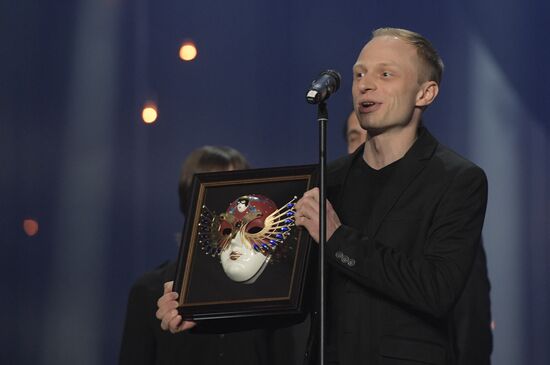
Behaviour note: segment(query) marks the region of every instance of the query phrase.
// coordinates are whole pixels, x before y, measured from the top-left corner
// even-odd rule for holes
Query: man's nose
[[[364,93],[370,90],[374,90],[376,89],[376,85],[374,81],[371,76],[367,75],[366,75],[361,78],[361,80],[357,81],[358,85],[357,85],[360,92]]]

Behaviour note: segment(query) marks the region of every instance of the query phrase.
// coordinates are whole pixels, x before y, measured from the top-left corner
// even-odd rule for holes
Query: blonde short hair
[[[414,46],[417,50],[417,54],[426,67],[425,72],[421,72],[422,78],[421,82],[428,81],[434,81],[438,84],[441,83],[444,66],[443,62],[437,51],[433,46],[430,41],[418,33],[409,30],[397,28],[386,27],[377,29],[372,32],[372,38],[383,36],[389,36],[396,37]]]

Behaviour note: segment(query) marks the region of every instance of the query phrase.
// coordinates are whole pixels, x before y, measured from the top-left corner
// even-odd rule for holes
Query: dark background
[[[181,162],[188,153],[203,144],[230,145],[242,151],[256,168],[314,163],[317,158],[317,130],[314,107],[305,104],[304,95],[309,83],[321,71],[332,67],[344,75],[340,91],[330,99],[329,154],[331,159],[346,152],[340,126],[351,107],[351,68],[360,49],[375,28],[387,25],[414,29],[431,39],[447,64],[439,100],[425,114],[425,123],[440,140],[486,169],[489,180],[489,203],[484,231],[492,289],[495,345],[493,364],[550,364],[550,123],[548,116],[550,2],[542,0],[467,1],[282,1],[19,0],[0,0],[0,231],[2,272],[0,359],[1,364],[116,364],[129,285],[142,273],[175,256],[181,222],[177,198],[177,180]],[[140,121],[140,110],[148,99],[157,103],[160,115],[156,123],[148,126]],[[191,39],[198,45],[198,58],[192,62],[182,62],[177,56],[181,42]],[[30,217],[40,223],[37,235],[27,237],[21,224]]]

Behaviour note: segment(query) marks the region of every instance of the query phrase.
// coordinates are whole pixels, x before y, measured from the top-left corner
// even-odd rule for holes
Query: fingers
[[[168,330],[172,333],[174,334],[180,332],[188,330],[196,326],[196,322],[182,320],[181,314],[180,316],[179,314],[173,318],[169,323],[168,326]]]
[[[158,309],[156,313],[156,317],[161,321],[161,329],[165,330],[169,329],[169,325],[172,323],[173,326],[177,326],[182,319],[177,310],[178,306],[178,302],[174,300],[166,302],[162,305],[158,307]],[[180,320],[174,321],[178,323],[173,323],[174,320],[178,318],[178,316]]]
[[[173,281],[169,281],[164,283],[164,294],[166,294],[173,291]]]
[[[161,328],[164,330],[168,330],[172,333],[175,333],[187,330],[194,327],[196,323],[192,321],[184,321],[178,310],[179,304],[177,300],[178,298],[178,293],[172,291],[173,289],[173,281],[164,283],[164,293],[157,302],[157,308],[156,316],[161,322]]]
[[[156,317],[161,320],[166,316],[168,312],[172,310],[178,308],[179,304],[177,300],[178,294],[173,292],[165,294],[157,300],[157,308]]]
[[[296,205],[296,224],[305,228],[316,242],[318,242],[319,218],[319,190],[317,187],[306,192]]]
[[[301,199],[297,202],[296,207],[296,216],[299,218],[315,219],[318,217],[319,205],[319,191],[317,187],[306,192]]]
[[[163,330],[167,330],[174,334],[180,332],[188,330],[196,326],[196,322],[192,321],[187,321],[183,320],[182,316],[178,312],[176,308],[165,315],[161,322],[161,327]]]
[[[173,309],[169,311],[165,313],[165,314],[161,319],[161,328],[164,330],[170,330],[170,332],[174,333],[174,330],[178,327],[182,320],[182,316],[178,313],[177,309]]]
[[[296,224],[305,228],[316,242],[319,242],[319,190],[317,187],[306,192],[296,205]],[[341,224],[339,219],[330,202],[326,199],[326,213],[327,225],[326,229],[327,241]]]
[[[319,201],[319,197],[320,193],[319,188],[315,187],[315,188],[309,190],[304,193],[303,197],[312,199],[316,202],[318,203]]]
[[[196,326],[196,322],[190,321],[184,321],[182,326],[180,330],[183,331],[190,329]]]
[[[157,302],[157,306],[160,308],[162,307],[168,302],[177,300],[178,296],[178,293],[172,291],[173,285],[173,281],[168,282],[164,283],[164,292],[163,296],[161,296]]]
[[[156,317],[162,321],[167,314],[167,313],[172,310],[178,307],[177,297],[178,299],[178,293],[172,291],[173,282],[166,282],[164,285],[164,294],[158,299],[157,304],[158,309],[156,313]]]
[[[161,322],[161,328],[164,330],[168,330],[171,324],[176,327],[182,319],[177,310],[179,304],[177,300],[178,296],[178,293],[172,291],[173,285],[173,281],[164,283],[164,293],[157,302],[157,307],[156,316]]]
[[[306,198],[304,200],[300,200],[297,204],[296,215],[296,224],[303,226],[307,228],[318,223],[319,216],[319,212],[318,205]]]
[[[182,321],[182,319],[181,315],[177,315],[168,325],[168,330],[172,333],[174,334],[180,332],[188,330],[196,326],[196,322],[190,321]]]

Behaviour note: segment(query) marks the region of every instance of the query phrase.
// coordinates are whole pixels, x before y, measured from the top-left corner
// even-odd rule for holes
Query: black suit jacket
[[[130,292],[119,359],[119,365],[175,365],[179,364],[210,365],[218,364],[223,365],[237,364],[242,365],[287,365],[293,361],[294,347],[291,329],[264,329],[239,331],[235,328],[225,328],[229,333],[198,333],[194,331],[187,331],[173,334],[160,328],[160,321],[154,316],[157,309],[157,301],[163,293],[163,283],[174,279],[175,273],[175,262],[164,264],[155,270],[147,273],[137,280]]]
[[[488,278],[486,256],[482,241],[480,247],[475,259],[470,276],[462,293],[453,309],[453,314],[452,318],[455,331],[455,350],[458,358],[457,365],[490,365],[491,361],[491,355],[493,346],[491,325],[490,290],[490,283]]]
[[[425,129],[421,127],[418,139],[403,158],[374,207],[369,220],[358,230],[343,224],[326,244],[326,257],[329,264],[329,275],[336,275],[341,278],[340,290],[332,294],[344,309],[339,313],[327,313],[338,316],[337,337],[340,365],[363,364],[457,364],[456,340],[453,311],[471,273],[474,261],[480,250],[480,238],[487,201],[487,183],[485,174],[480,168],[443,146]],[[341,204],[342,194],[352,162],[356,158],[362,158],[362,147],[352,155],[340,159],[329,165],[327,177],[327,195],[338,214],[347,208]]]

